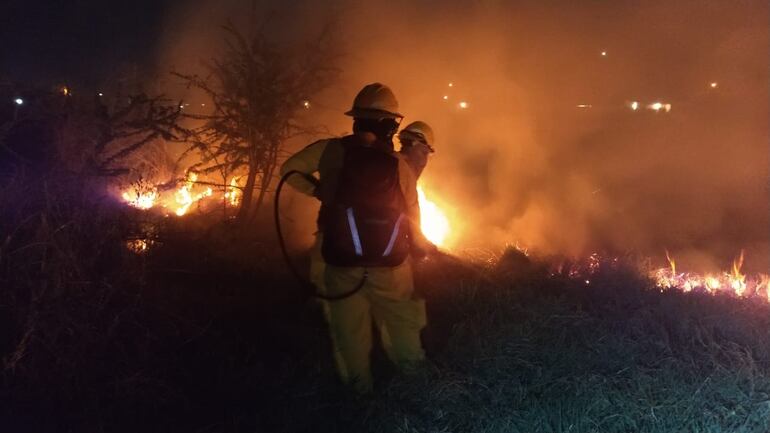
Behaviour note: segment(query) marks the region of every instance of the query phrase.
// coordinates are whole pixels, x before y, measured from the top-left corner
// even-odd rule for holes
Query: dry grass
[[[770,307],[733,298],[655,291],[649,282],[630,271],[618,269],[594,276],[590,286],[548,277],[540,267],[508,258],[479,276],[472,268],[443,260],[421,264],[418,279],[429,306],[430,325],[423,336],[431,359],[417,376],[404,378],[390,371],[381,353],[375,353],[376,395],[362,401],[340,389],[335,382],[328,341],[318,305],[302,297],[284,270],[268,235],[234,233],[227,224],[204,232],[192,219],[178,226],[163,226],[166,238],[149,255],[135,256],[124,250],[122,241],[131,225],[119,223],[127,217],[104,202],[74,201],[61,190],[46,197],[6,188],[0,200],[23,205],[3,208],[0,307],[3,333],[0,337],[3,363],[0,418],[3,431],[161,431],[178,432],[273,431],[471,432],[770,432]]]

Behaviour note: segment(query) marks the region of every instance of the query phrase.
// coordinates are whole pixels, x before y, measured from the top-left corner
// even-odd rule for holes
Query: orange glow
[[[157,190],[153,188],[152,190],[146,191],[142,191],[135,187],[122,193],[122,197],[129,205],[143,210],[147,210],[153,207],[155,204],[158,194]]]
[[[242,193],[239,187],[238,182],[240,176],[234,176],[231,180],[229,185],[224,195],[225,200],[228,205],[235,207],[239,205],[240,203]]]
[[[177,216],[182,216],[186,214],[192,204],[206,197],[212,196],[213,192],[211,188],[208,188],[202,192],[194,195],[192,193],[192,189],[198,178],[197,174],[193,172],[189,172],[185,183],[175,192],[175,199],[178,206],[175,211]]]
[[[746,291],[746,277],[741,273],[741,269],[743,264],[744,258],[744,251],[742,250],[739,257],[734,260],[731,273],[728,278],[729,278],[730,286],[733,291],[739,296],[744,296]]]
[[[731,271],[718,274],[709,273],[702,276],[696,273],[681,272],[677,274],[675,261],[666,250],[666,256],[669,262],[669,268],[661,268],[652,272],[651,276],[655,281],[657,286],[663,289],[677,288],[687,292],[700,288],[711,294],[722,293],[730,293],[736,296],[741,297],[756,295],[770,301],[770,277],[764,274],[750,280],[741,270],[744,262],[744,251],[740,252],[739,256],[734,259]]]
[[[421,216],[421,230],[424,236],[431,242],[439,247],[444,247],[447,237],[450,232],[450,225],[449,220],[444,212],[432,201],[428,199],[421,184],[417,189]]]
[[[142,254],[146,253],[149,249],[153,242],[153,241],[145,239],[134,239],[126,242],[126,248],[130,251],[136,254]]]
[[[201,188],[198,182],[199,176],[196,172],[188,172],[183,182],[178,185],[177,189],[165,192],[159,191],[158,187],[141,180],[124,190],[120,194],[125,203],[133,207],[144,210],[148,210],[158,206],[172,211],[178,216],[185,216],[193,204],[213,196],[214,192],[211,187]],[[243,192],[238,182],[241,176],[234,176],[224,188],[224,193],[221,197],[227,206],[237,207],[241,203]]]

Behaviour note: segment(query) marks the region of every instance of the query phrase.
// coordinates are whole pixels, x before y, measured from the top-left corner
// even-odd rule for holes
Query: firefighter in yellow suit
[[[372,346],[372,321],[381,325],[387,333],[388,341],[386,348],[389,357],[401,371],[410,372],[425,358],[419,334],[426,322],[424,301],[415,298],[411,262],[408,258],[395,267],[347,267],[326,265],[320,252],[324,234],[319,232],[311,263],[311,279],[325,294],[334,295],[344,293],[364,280],[361,290],[351,296],[341,300],[325,302],[324,307],[330,329],[336,365],[340,379],[360,393],[371,392],[373,384],[370,368],[370,354]],[[356,97],[352,109],[345,114],[354,117],[353,138],[364,146],[391,146],[382,150],[391,153],[398,158],[399,185],[405,201],[405,209],[413,250],[418,255],[424,255],[436,248],[421,235],[419,228],[419,209],[414,171],[404,157],[394,152],[390,140],[403,116],[398,113],[398,104],[394,95],[388,87],[376,82],[363,88]],[[293,176],[287,182],[300,192],[317,197],[324,202],[333,196],[344,155],[341,139],[328,139],[315,142],[289,158],[281,167],[282,175],[294,170],[312,176],[318,174],[320,183],[316,184],[301,176]]]
[[[419,178],[427,164],[429,155],[436,151],[433,147],[435,139],[433,129],[426,123],[422,121],[415,121],[403,128],[398,135],[401,146],[400,153],[405,157],[412,167],[415,173],[416,178]]]

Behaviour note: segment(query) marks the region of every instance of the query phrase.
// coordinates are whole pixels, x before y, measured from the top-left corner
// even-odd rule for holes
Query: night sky
[[[34,81],[44,83],[62,81],[89,86],[95,85],[116,66],[123,64],[133,64],[149,68],[153,59],[150,50],[161,31],[165,12],[173,1],[167,0],[103,1],[99,0],[56,1],[24,0],[3,0],[0,12],[0,79]]]

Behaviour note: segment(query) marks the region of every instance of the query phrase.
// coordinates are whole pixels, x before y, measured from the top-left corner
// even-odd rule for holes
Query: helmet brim
[[[423,143],[428,145],[428,142],[426,138],[423,134],[408,130],[401,130],[398,134],[399,138],[402,139],[415,140]]]
[[[369,119],[377,119],[386,118],[401,119],[405,116],[396,112],[391,112],[383,110],[371,109],[360,109],[354,107],[354,108],[344,113],[345,115],[356,118]]]

